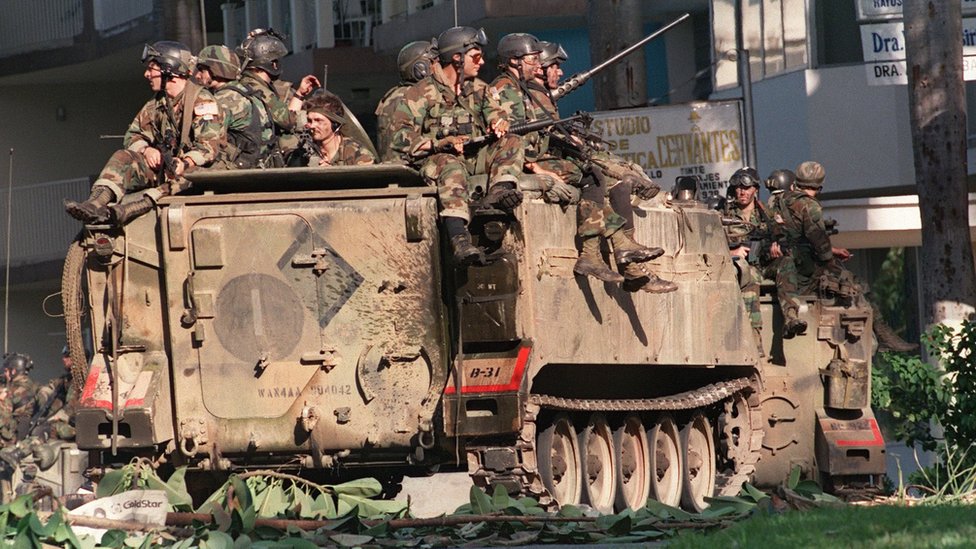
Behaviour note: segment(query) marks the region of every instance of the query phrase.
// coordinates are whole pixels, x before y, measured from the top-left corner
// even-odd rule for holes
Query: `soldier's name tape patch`
[[[194,115],[198,117],[202,117],[207,120],[211,120],[219,114],[219,108],[216,102],[208,101],[206,102],[197,103],[194,107]]]

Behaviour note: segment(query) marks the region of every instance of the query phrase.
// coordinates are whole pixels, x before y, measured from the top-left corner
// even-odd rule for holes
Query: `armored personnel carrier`
[[[109,467],[137,455],[195,470],[225,472],[265,467],[322,470],[380,467],[393,471],[465,463],[474,483],[534,496],[547,505],[587,503],[602,511],[640,507],[650,498],[700,511],[712,495],[737,493],[744,480],[777,485],[795,465],[837,489],[877,484],[884,469],[884,444],[869,406],[872,311],[861,298],[839,305],[834,300],[811,295],[801,313],[810,326],[807,335],[784,341],[775,301],[764,297],[764,327],[760,351],[744,309],[720,216],[689,196],[680,202],[662,194],[637,206],[637,238],[667,250],[649,267],[680,287],[670,294],[635,293],[572,275],[577,254],[575,214],[529,195],[513,215],[484,211],[471,222],[477,243],[488,252],[486,264],[454,269],[438,222],[436,192],[408,167],[382,166],[245,170],[194,175],[194,194],[163,198],[155,210],[122,227],[89,226],[67,255],[63,289],[70,349],[84,394],[76,417],[78,446],[91,452],[91,463]],[[96,351],[90,365],[83,354],[86,344]]]

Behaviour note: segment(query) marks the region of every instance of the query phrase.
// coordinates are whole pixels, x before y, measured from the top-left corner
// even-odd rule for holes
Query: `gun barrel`
[[[689,12],[684,14],[648,35],[636,43],[628,47],[602,62],[586,71],[574,75],[556,89],[552,94],[554,101],[571,92],[580,87],[594,75],[599,72],[635,51],[647,43],[662,35],[690,17]]]

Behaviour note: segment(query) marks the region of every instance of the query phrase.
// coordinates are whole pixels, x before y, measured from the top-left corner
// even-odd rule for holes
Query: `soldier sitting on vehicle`
[[[192,54],[186,46],[178,42],[161,41],[144,47],[142,61],[146,67],[144,74],[156,96],[144,105],[126,131],[123,141],[124,149],[115,152],[93,185],[90,197],[84,202],[65,201],[65,209],[71,216],[86,223],[120,222],[151,209],[155,199],[176,191],[184,184],[183,173],[198,167],[210,166],[225,138],[220,109],[212,94],[189,79],[192,69]],[[151,187],[142,200],[107,207],[110,203],[119,202],[125,193]]]
[[[782,219],[782,227],[787,248],[781,261],[776,278],[778,300],[785,320],[783,332],[786,339],[806,333],[807,323],[798,317],[799,307],[797,300],[799,295],[813,291],[821,275],[825,273],[839,280],[844,274],[840,262],[852,257],[848,249],[832,247],[829,233],[824,223],[821,203],[815,198],[822,188],[825,177],[825,171],[822,165],[813,161],[805,161],[797,167],[794,189],[785,193],[781,200],[778,214]]]
[[[356,140],[343,136],[339,131],[342,126],[346,122],[342,115],[344,108],[342,102],[337,96],[323,90],[318,90],[305,100],[303,108],[307,119],[305,127],[307,133],[303,134],[301,151],[296,151],[303,155],[303,165],[312,166],[366,165],[375,163],[376,159],[370,151]]]
[[[197,57],[195,79],[212,92],[221,110],[226,134],[226,143],[222,146],[212,167],[218,169],[252,168],[261,166],[266,158],[272,154],[276,147],[275,130],[270,114],[264,103],[237,80],[240,72],[240,62],[238,56],[226,46],[211,45],[203,48]]]
[[[464,266],[483,259],[483,252],[472,244],[467,224],[470,220],[468,178],[478,173],[488,173],[488,187],[484,202],[488,206],[511,210],[521,202],[522,196],[517,187],[517,179],[521,171],[521,160],[514,156],[522,152],[517,136],[506,135],[507,128],[497,125],[485,127],[479,115],[483,84],[476,78],[483,62],[481,49],[488,43],[484,31],[468,27],[454,27],[441,33],[437,41],[440,64],[432,66],[432,73],[406,90],[394,116],[392,146],[397,153],[405,156],[429,184],[437,186],[443,222],[452,246],[454,263]],[[489,132],[498,139],[491,145],[477,148],[465,147],[465,142]]]
[[[277,150],[264,157],[264,167],[281,167],[285,166],[284,157],[298,145],[296,133],[299,126],[299,114],[303,102],[307,95],[322,85],[313,74],[303,77],[297,90],[292,89],[291,83],[279,79],[282,71],[281,61],[288,53],[283,36],[272,29],[262,29],[258,28],[251,31],[236,51],[241,59],[241,74],[239,81],[250,97],[257,98],[263,105],[273,124],[274,130],[274,139],[277,143]]]
[[[769,214],[774,217],[779,211],[779,202],[786,192],[792,189],[796,179],[795,173],[787,169],[777,169],[770,173],[765,182],[765,186],[770,193],[767,203]]]
[[[583,189],[577,212],[578,233],[582,240],[582,251],[573,271],[578,274],[589,275],[608,282],[623,282],[624,290],[663,293],[677,290],[677,284],[663,280],[646,268],[643,262],[663,254],[663,249],[656,247],[645,247],[635,241],[634,213],[630,198],[632,193],[643,199],[650,199],[657,195],[659,187],[651,181],[640,167],[604,150],[594,150],[574,135],[570,135],[553,148],[551,139],[535,164],[544,166],[554,161],[565,162],[562,157],[567,156],[572,159],[578,170],[585,170],[587,176],[582,179]],[[546,118],[559,118],[558,108],[552,96],[563,73],[559,65],[569,57],[558,43],[538,42],[540,71],[535,79],[526,83],[528,102],[540,106]],[[613,246],[615,262],[624,276],[612,271],[604,261],[600,248],[600,237],[608,238]]]
[[[404,98],[405,92],[415,83],[431,74],[432,68],[437,62],[437,50],[430,41],[415,41],[407,44],[400,51],[397,58],[397,64],[401,82],[389,90],[380,101],[375,111],[377,118],[377,149],[381,157],[382,162],[391,162],[398,161],[409,164],[409,157],[399,154],[392,148],[393,126],[393,120],[395,112]]]

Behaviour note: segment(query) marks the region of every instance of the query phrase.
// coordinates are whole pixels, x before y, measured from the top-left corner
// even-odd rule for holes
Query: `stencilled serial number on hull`
[[[297,387],[285,387],[263,388],[257,389],[258,397],[267,399],[284,398],[297,398],[301,396],[349,395],[352,394],[352,389],[350,384],[342,385],[316,385],[308,387],[303,392],[301,388]]]

